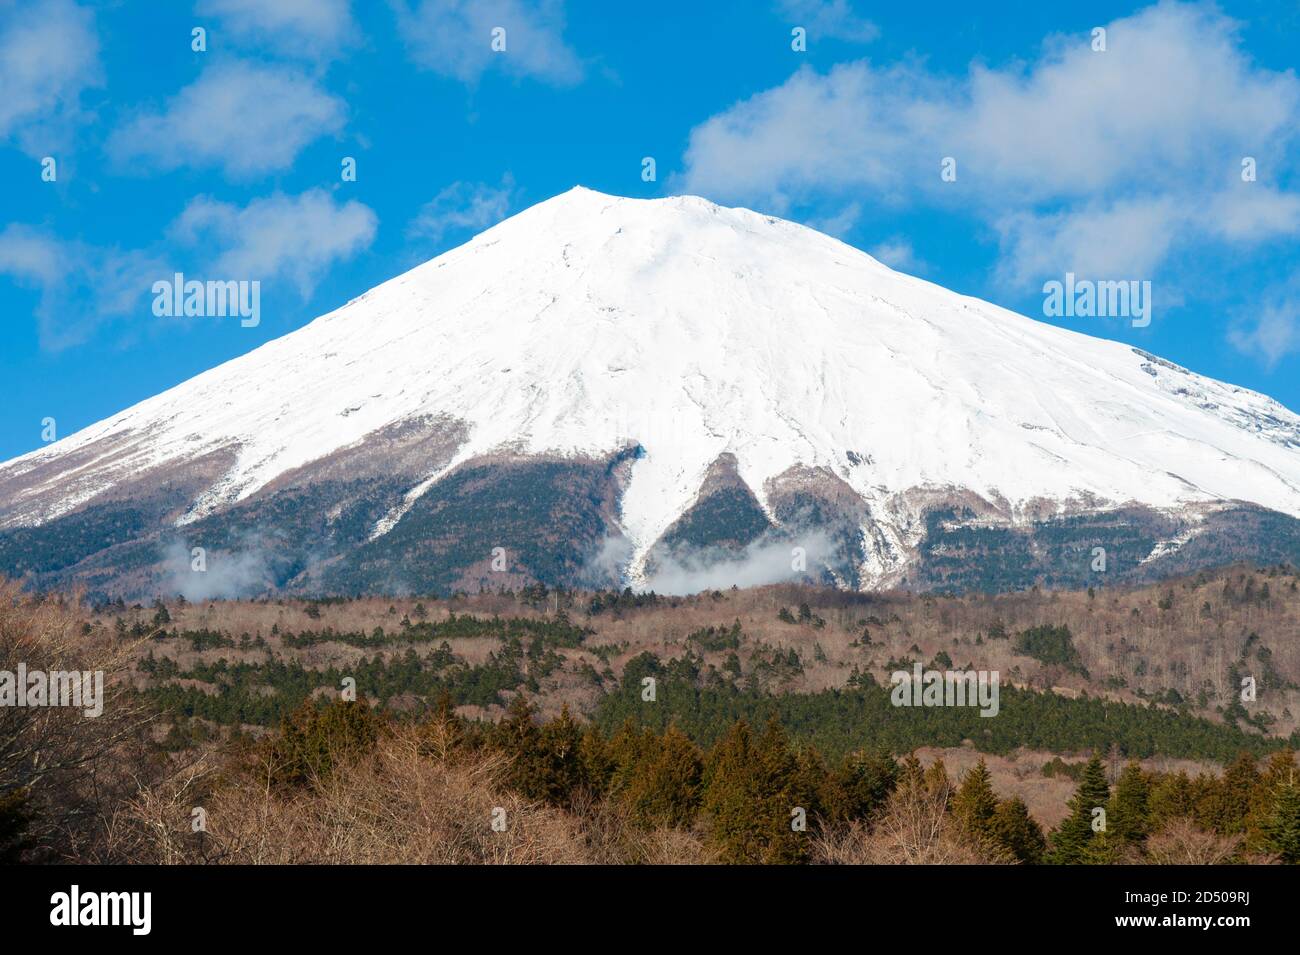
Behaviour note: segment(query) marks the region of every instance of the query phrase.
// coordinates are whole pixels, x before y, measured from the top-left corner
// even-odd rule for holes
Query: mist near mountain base
[[[657,554],[634,589],[668,595],[681,596],[707,591],[820,578],[835,550],[831,538],[820,530],[796,535],[764,535],[738,550],[719,546],[702,548],[678,547],[665,554]],[[588,586],[631,585],[629,568],[634,555],[632,543],[624,537],[607,537],[584,569],[583,577]]]
[[[196,569],[193,548],[184,541],[172,540],[163,550],[163,565],[169,592],[180,594],[190,601],[239,598],[263,592],[273,583],[267,553],[259,538],[250,538],[242,549],[235,551],[205,550],[202,559],[202,569]]]

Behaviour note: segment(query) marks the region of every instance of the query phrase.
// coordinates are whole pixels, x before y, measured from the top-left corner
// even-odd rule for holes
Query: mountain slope
[[[814,563],[849,586],[924,579],[924,546],[953,524],[1004,531],[1127,507],[1142,528],[1133,570],[1163,544],[1166,557],[1205,533],[1228,503],[1281,517],[1285,554],[1300,510],[1300,418],[1265,396],[1213,381],[1124,345],[1069,332],[892,271],[860,251],[800,225],[694,198],[624,200],[579,188],[539,204],[296,331],[46,448],[0,465],[0,569],[76,577],[126,589],[168,584],[168,541],[235,552],[256,546],[273,552],[251,576],[304,586],[344,586],[365,568],[366,586],[420,587],[427,578],[395,579],[403,561],[433,559],[448,565],[439,586],[462,585],[493,571],[491,542],[510,554],[571,549],[548,574],[515,562],[506,576],[574,581],[592,567],[652,583],[658,545],[681,522],[708,493],[706,478],[724,464],[755,529],[767,518],[786,552],[815,527]],[[475,468],[512,515],[511,526],[479,526],[474,561],[456,549],[478,510],[461,506],[461,532],[439,527],[453,482]],[[582,531],[522,525],[572,520]],[[455,491],[462,504],[477,493],[471,482]],[[533,475],[523,482],[502,477],[518,467]],[[393,536],[408,521],[422,536]]]

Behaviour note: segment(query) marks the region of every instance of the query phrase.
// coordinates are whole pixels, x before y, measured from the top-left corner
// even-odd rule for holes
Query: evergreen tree
[[[616,767],[611,745],[597,729],[589,728],[584,734],[579,747],[579,757],[583,764],[583,774],[593,793],[599,796],[605,796],[609,794],[611,783]]]
[[[905,784],[911,787],[921,787],[924,783],[924,769],[914,752],[910,752],[901,760],[898,782],[899,788]]]
[[[1261,825],[1264,849],[1277,855],[1285,864],[1300,864],[1300,786],[1294,772],[1284,780],[1276,784],[1272,794],[1271,810]]]
[[[833,778],[833,803],[830,809],[831,815],[838,821],[858,820],[873,821],[883,809],[898,782],[901,768],[886,749],[880,748],[870,752],[859,750],[849,755]]]
[[[711,822],[711,837],[724,863],[788,863],[806,861],[808,848],[807,832],[795,832],[791,825],[793,808],[808,810],[813,794],[798,791],[801,778],[797,758],[791,753],[783,728],[773,720],[757,738],[746,722],[737,720],[709,755],[703,807]]]
[[[1229,765],[1220,778],[1207,781],[1206,791],[1197,804],[1196,816],[1199,824],[1222,835],[1245,833],[1247,819],[1260,787],[1260,778],[1254,755],[1243,753]]]
[[[1113,834],[1109,829],[1094,833],[1093,837],[1087,844],[1084,849],[1081,861],[1088,865],[1108,865],[1120,863],[1123,859],[1123,853],[1124,843]]]
[[[546,771],[539,744],[540,732],[534,721],[535,709],[520,692],[513,698],[504,718],[489,730],[488,739],[490,744],[510,758],[510,765],[506,776],[507,784],[529,799],[544,800],[547,794]]]
[[[155,599],[153,607],[155,611],[153,618],[153,625],[157,628],[161,628],[171,622],[171,617],[165,605],[160,599]]]
[[[991,776],[982,757],[975,766],[965,774],[951,804],[953,815],[971,836],[981,842],[987,842],[993,838],[993,822],[999,803],[992,787]]]
[[[1089,844],[1096,834],[1093,829],[1094,809],[1106,806],[1109,800],[1109,788],[1100,756],[1096,752],[1083,769],[1078,787],[1068,804],[1071,812],[1053,834],[1049,861],[1058,864],[1081,864],[1088,862],[1087,851]]]
[[[925,772],[923,778],[924,784],[931,794],[936,795],[947,794],[951,789],[951,782],[942,758],[938,758]]]
[[[581,750],[583,731],[571,716],[566,702],[558,716],[541,727],[538,737],[541,777],[542,798],[554,805],[569,806],[575,792],[587,784]]]
[[[656,826],[688,827],[694,819],[700,803],[703,769],[699,752],[689,738],[674,726],[670,726],[661,737],[648,736],[639,748],[640,758],[628,774],[619,792],[620,801],[627,807],[630,818],[638,825],[648,828]]]
[[[278,737],[269,737],[264,745],[267,765],[272,769],[271,783],[278,787],[314,786],[328,777],[336,765],[347,765],[373,749],[384,727],[384,718],[371,709],[364,700],[352,701],[335,700],[325,705],[309,701],[284,720]]]
[[[1260,770],[1259,781],[1246,824],[1248,849],[1271,851],[1266,830],[1267,823],[1273,816],[1278,788],[1295,779],[1297,772],[1293,752],[1287,748],[1272,754]]]
[[[1117,781],[1116,787],[1107,810],[1107,823],[1108,835],[1121,843],[1139,845],[1143,843],[1150,831],[1150,781],[1135,759],[1127,765]]]
[[[1196,801],[1192,781],[1183,770],[1175,774],[1164,774],[1152,785],[1149,801],[1149,823],[1151,832],[1158,831],[1173,819],[1185,817],[1190,818],[1194,817]]]
[[[1029,813],[1027,805],[1018,796],[998,803],[990,827],[994,843],[1009,853],[1021,864],[1037,864],[1042,861],[1046,845],[1046,841],[1042,829]]]

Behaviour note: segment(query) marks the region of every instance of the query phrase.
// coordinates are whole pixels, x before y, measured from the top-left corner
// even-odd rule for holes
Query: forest
[[[1293,729],[1284,733],[1297,675],[1290,632],[1297,608],[1293,570],[1250,569],[1113,592],[1043,592],[993,598],[847,594],[797,587],[706,593],[688,599],[622,591],[551,591],[540,586],[443,600],[424,597],[91,604],[5,585],[0,604],[0,648],[5,660],[107,671],[111,684],[103,719],[79,722],[59,711],[0,713],[8,746],[0,757],[0,854],[9,861],[248,862],[275,861],[532,861],[720,863],[891,863],[928,861],[1010,864],[1296,862],[1300,827]],[[982,718],[977,707],[892,705],[887,674],[917,663],[937,669],[992,666],[1005,676],[996,718]],[[1248,673],[1260,683],[1264,708],[1229,691]],[[1211,644],[1205,633],[1241,636]]]

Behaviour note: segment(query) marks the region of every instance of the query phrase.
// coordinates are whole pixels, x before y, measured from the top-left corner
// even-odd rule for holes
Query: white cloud
[[[161,562],[168,581],[166,592],[180,594],[190,601],[199,602],[215,599],[232,599],[264,592],[274,586],[274,579],[269,567],[269,554],[260,535],[254,533],[237,540],[235,551],[211,550],[207,552],[205,573],[194,573],[190,545],[182,540],[172,540],[164,547]]]
[[[0,15],[0,138],[14,137],[28,154],[39,155],[67,146],[72,127],[83,119],[79,99],[85,90],[103,83],[93,13],[67,0],[48,0],[18,7],[12,12]]]
[[[994,69],[975,64],[965,78],[950,78],[913,65],[882,67],[863,61],[838,65],[823,75],[806,66],[780,85],[737,104],[692,129],[678,188],[724,201],[751,203],[782,214],[797,205],[836,209],[869,193],[874,201],[965,209],[984,219],[1003,240],[1002,279],[1020,281],[1069,269],[1151,274],[1177,243],[1201,240],[1246,241],[1300,233],[1300,196],[1273,186],[1300,129],[1300,79],[1256,66],[1240,49],[1235,24],[1210,8],[1165,2],[1108,25],[1108,51],[1093,52],[1087,35],[1050,38],[1036,62]],[[1240,183],[1240,162],[1245,155],[1258,159],[1260,182]],[[948,155],[957,159],[957,182],[942,182],[939,162]]]
[[[581,80],[584,71],[577,56],[564,40],[564,6],[561,0],[541,0],[535,4],[511,0],[389,0],[410,56],[421,67],[467,83],[476,83],[489,69],[498,68],[510,75],[542,80],[557,85],[571,85]],[[505,51],[497,52],[492,49],[493,29],[505,29]]]
[[[1300,194],[1283,192],[1258,182],[1252,183],[1239,183],[1213,197],[1204,210],[1204,225],[1226,239],[1245,242],[1259,241],[1300,232]]]
[[[995,223],[1006,254],[999,267],[999,275],[1005,281],[1028,284],[1045,275],[1059,276],[1070,270],[1082,277],[1125,279],[1150,279],[1181,232],[1191,226],[1190,210],[1174,197],[1164,196],[1081,205],[1061,213],[1016,212],[999,218]]]
[[[911,242],[902,236],[895,236],[869,249],[869,254],[892,269],[911,274],[918,274],[926,271],[928,267],[917,255]]]
[[[778,7],[781,13],[788,18],[793,26],[804,26],[809,32],[810,39],[814,42],[821,37],[863,43],[876,39],[880,30],[871,22],[856,14],[848,0],[780,0]]]
[[[41,285],[48,285],[57,281],[63,274],[68,263],[59,242],[52,237],[20,224],[11,224],[0,235],[0,272]]]
[[[54,352],[88,341],[106,322],[135,316],[145,323],[157,322],[151,311],[153,282],[171,278],[177,267],[202,272],[204,278],[273,280],[284,276],[304,299],[310,295],[323,272],[333,264],[369,246],[376,232],[377,218],[372,210],[357,201],[338,202],[320,188],[295,197],[276,194],[241,207],[202,197],[192,200],[170,228],[169,243],[131,251],[59,239],[46,231],[15,223],[0,231],[0,274],[40,293],[36,314],[41,348]]]
[[[331,57],[351,43],[356,31],[356,25],[352,17],[350,0],[202,0],[195,9],[199,15],[221,18],[223,30],[228,31],[237,40],[255,45],[271,46],[284,55],[314,59]]]
[[[685,157],[686,171],[680,183],[687,190],[723,200],[755,201],[779,211],[808,196],[868,188],[886,196],[897,189],[927,149],[915,115],[928,96],[918,85],[924,79],[904,69],[876,71],[863,62],[837,66],[824,76],[805,66],[780,86],[743,101],[692,130]],[[938,158],[926,165],[937,172]]]
[[[198,79],[173,97],[162,112],[141,114],[111,135],[108,150],[120,164],[136,163],[167,170],[184,166],[221,167],[230,177],[245,178],[288,167],[307,144],[323,135],[336,133],[342,128],[346,110],[344,102],[324,90],[315,80],[295,69],[234,61],[207,67]]]
[[[11,224],[0,233],[0,273],[39,291],[40,297],[36,310],[40,346],[47,351],[58,351],[87,341],[104,322],[138,312],[142,317],[148,315],[148,291],[153,280],[167,271],[158,256],[148,251],[93,247],[82,242],[61,240],[45,232],[20,224]]]
[[[370,246],[377,230],[377,217],[370,208],[354,200],[339,204],[325,189],[314,189],[294,197],[278,193],[241,207],[202,196],[191,201],[173,225],[171,234],[180,241],[216,252],[207,266],[220,279],[243,279],[267,281],[283,275],[293,282],[304,299],[310,295],[320,277],[331,264]]]
[[[840,209],[823,216],[814,217],[806,223],[810,227],[827,234],[838,237],[844,236],[854,228],[861,216],[861,204],[856,202],[849,202]]]
[[[953,141],[970,156],[970,168],[1009,187],[1019,183],[1037,198],[1094,195],[1098,190],[1135,181],[1156,189],[1165,181],[1193,179],[1217,184],[1238,167],[1243,149],[1274,151],[1269,145],[1290,136],[1300,108],[1300,84],[1294,75],[1257,68],[1239,47],[1235,24],[1209,8],[1164,3],[1108,25],[1108,51],[1095,53],[1081,37],[1054,38],[1031,70],[974,68],[957,108],[940,112],[944,120],[957,123]]]
[[[644,589],[662,594],[683,595],[735,586],[745,588],[818,576],[835,549],[827,534],[817,531],[801,535],[794,541],[763,536],[749,543],[738,553],[714,546],[697,550],[689,549],[661,556],[645,581]],[[792,543],[804,548],[809,572],[792,570]]]
[[[1253,314],[1240,316],[1229,329],[1227,337],[1230,344],[1239,351],[1260,360],[1270,372],[1287,355],[1300,353],[1300,284],[1293,279],[1286,288],[1274,290]]]
[[[498,188],[482,183],[456,182],[444,188],[431,200],[423,206],[408,226],[407,233],[408,237],[427,238],[439,243],[446,234],[464,231],[476,233],[504,219],[510,207],[513,179],[507,174]]]

